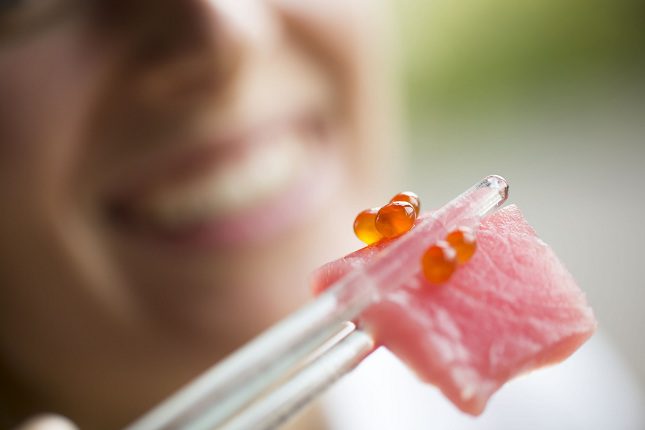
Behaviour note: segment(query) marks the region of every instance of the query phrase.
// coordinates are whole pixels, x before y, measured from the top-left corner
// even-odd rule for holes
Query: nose
[[[222,93],[234,81],[237,71],[252,54],[254,49],[259,49],[275,37],[277,27],[263,0],[139,0],[134,2],[127,0],[119,0],[120,10],[112,6],[111,14],[124,41],[125,51],[124,71],[139,102],[153,108],[171,103],[175,106],[196,105]]]

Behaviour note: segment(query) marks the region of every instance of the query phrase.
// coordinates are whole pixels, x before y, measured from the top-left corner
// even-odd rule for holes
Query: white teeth
[[[135,213],[149,221],[169,227],[178,227],[222,216],[235,214],[279,193],[288,187],[297,177],[306,161],[304,137],[291,130],[268,137],[259,142],[254,142],[244,155],[227,164],[215,169],[212,173],[188,183],[176,184],[156,190],[135,204]]]

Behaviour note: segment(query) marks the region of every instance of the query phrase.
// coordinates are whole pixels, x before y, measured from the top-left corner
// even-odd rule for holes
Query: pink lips
[[[141,235],[156,242],[179,246],[183,248],[203,249],[213,247],[227,247],[238,244],[263,241],[278,234],[305,217],[313,208],[326,199],[325,197],[333,187],[332,181],[325,177],[330,171],[329,167],[319,166],[312,170],[293,187],[273,200],[266,201],[247,212],[233,217],[214,218],[206,222],[197,223],[174,231],[170,231],[140,224],[126,213],[116,209],[113,213],[119,221],[129,232]]]
[[[121,188],[108,199],[108,212],[113,223],[130,238],[138,238],[155,243],[196,250],[231,246],[263,241],[275,236],[301,221],[316,207],[326,201],[336,183],[338,162],[327,132],[321,132],[320,124],[304,120],[275,123],[263,128],[257,128],[237,139],[219,140],[217,144],[199,146],[190,151],[160,159],[156,166],[145,167],[138,171],[134,170],[126,182],[127,186]],[[305,168],[278,193],[255,202],[246,210],[221,213],[172,228],[155,223],[140,216],[136,208],[140,200],[162,188],[199,180],[235,161],[236,157],[243,157],[245,151],[254,151],[253,145],[263,145],[267,135],[280,133],[289,128],[300,130],[307,127],[314,129],[304,131],[317,138],[297,143],[308,148],[314,155],[307,157]]]

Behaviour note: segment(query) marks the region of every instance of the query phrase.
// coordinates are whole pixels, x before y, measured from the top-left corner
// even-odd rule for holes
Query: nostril
[[[155,104],[169,102],[180,104],[183,100],[192,99],[214,93],[221,81],[217,79],[220,72],[212,59],[196,54],[184,54],[175,58],[170,58],[161,64],[155,63],[149,63],[145,65],[137,84],[135,97],[145,104]]]
[[[212,98],[217,92],[228,85],[242,59],[244,47],[233,36],[219,14],[201,1],[159,1],[144,8],[132,1],[132,6],[122,5],[121,13],[127,16],[117,20],[120,24],[115,27],[126,43],[120,74],[127,87],[134,89],[132,96],[141,104],[155,105],[161,103],[183,104],[194,99]]]

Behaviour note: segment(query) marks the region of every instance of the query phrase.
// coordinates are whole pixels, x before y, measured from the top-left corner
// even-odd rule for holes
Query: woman
[[[384,194],[380,182],[392,172],[389,101],[381,55],[383,44],[371,2],[346,2],[158,0],[133,2],[125,0],[15,0],[0,5],[0,375],[2,427],[13,426],[32,415],[47,411],[64,415],[84,429],[122,427],[278,319],[300,306],[308,297],[306,279],[310,269],[350,248],[338,241],[356,209],[368,205],[375,191]]]

